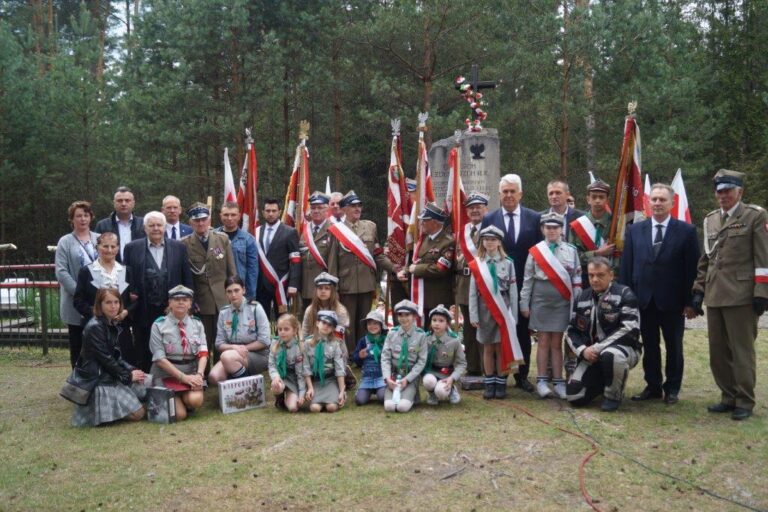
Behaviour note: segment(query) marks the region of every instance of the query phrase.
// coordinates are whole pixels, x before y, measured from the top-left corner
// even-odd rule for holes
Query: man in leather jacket
[[[613,273],[610,261],[603,256],[595,256],[589,261],[588,272],[590,287],[583,290],[575,300],[571,322],[566,333],[566,339],[577,357],[578,364],[567,385],[567,399],[573,406],[584,406],[601,394],[605,395],[601,410],[611,412],[617,410],[621,402],[628,373],[638,363],[642,349],[639,337],[639,308],[637,298],[629,287],[613,282]]]

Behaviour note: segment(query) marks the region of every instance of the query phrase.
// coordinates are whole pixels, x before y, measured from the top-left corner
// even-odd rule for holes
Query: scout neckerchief
[[[409,337],[408,333],[404,330],[402,330],[403,334],[403,338],[401,344],[401,348],[397,364],[398,372],[401,376],[406,374],[410,368],[408,354],[408,341]],[[415,325],[410,328],[415,330]],[[405,372],[402,370],[405,369]]]
[[[380,355],[382,350],[383,344],[385,337],[383,334],[373,335],[369,333],[366,334],[366,338],[371,347],[370,348],[370,352],[374,359],[378,365],[380,361]]]
[[[237,332],[239,320],[239,310],[233,304],[232,308],[233,308],[231,323],[231,341],[236,343],[237,339]],[[242,301],[241,304],[242,306]]]
[[[277,355],[276,362],[277,369],[281,379],[285,379],[287,375],[287,349],[286,344],[293,340],[286,341],[280,340],[279,342],[280,348]]]
[[[178,323],[180,337],[182,349],[183,354],[189,354],[189,344],[187,335],[184,322],[182,319]]]
[[[489,255],[487,262],[488,264],[489,271],[493,280],[494,294],[497,294],[499,290],[498,285],[498,276],[496,266],[496,262],[495,258]]]
[[[325,373],[324,369],[325,357],[325,339],[321,339],[315,346],[315,355],[313,363],[313,373],[319,380],[322,387],[324,385]]]
[[[440,337],[433,333],[434,339],[433,343],[430,344],[427,356],[426,364],[422,373],[425,374],[431,369],[433,363],[436,355],[438,346],[441,342]]]

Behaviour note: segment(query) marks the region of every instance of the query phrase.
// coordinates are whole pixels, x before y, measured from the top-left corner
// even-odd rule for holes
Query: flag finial
[[[428,129],[426,125],[427,120],[429,116],[428,112],[418,113],[418,121],[419,123],[418,128],[420,132],[426,132]]]
[[[302,120],[299,124],[299,139],[304,142],[309,138],[310,124],[308,120]]]
[[[401,122],[399,118],[395,118],[390,120],[392,132],[392,136],[397,138],[400,134]]]
[[[252,135],[252,130],[249,126],[248,128],[245,128],[246,142],[246,144],[252,144],[254,141]]]
[[[632,116],[636,114],[636,111],[638,102],[635,100],[628,103],[628,114]]]

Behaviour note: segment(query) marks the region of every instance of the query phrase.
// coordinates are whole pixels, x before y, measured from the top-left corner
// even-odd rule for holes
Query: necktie
[[[237,339],[237,332],[239,320],[239,313],[237,309],[233,310],[231,325],[231,337],[232,341],[236,341]]]
[[[470,233],[470,238],[474,241],[475,236],[477,232],[477,227],[473,225],[471,228]]]
[[[176,227],[174,225],[172,228],[172,239],[175,240],[177,239]]]
[[[508,228],[507,230],[508,236],[512,243],[516,242],[515,228],[514,219],[515,214],[513,213],[507,213],[509,220]]]
[[[266,254],[269,250],[269,247],[271,243],[272,237],[272,233],[273,227],[269,226],[271,227],[268,227],[267,232],[265,243],[265,247],[264,248]]]
[[[653,244],[654,256],[657,256],[662,246],[663,236],[662,232],[663,226],[662,224],[656,224],[657,231],[656,232]]]
[[[729,216],[728,213],[725,213],[722,215],[721,226],[725,224],[727,221]]]
[[[315,224],[313,226],[313,235],[315,235],[316,236],[319,231],[319,226]]]
[[[184,323],[183,321],[179,321],[178,325],[182,348],[183,354],[189,354],[189,345]]]

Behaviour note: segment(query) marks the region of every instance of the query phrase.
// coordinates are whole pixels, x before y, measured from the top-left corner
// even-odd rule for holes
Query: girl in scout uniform
[[[355,395],[355,405],[363,405],[368,403],[373,395],[383,404],[386,386],[381,371],[381,354],[386,334],[383,314],[375,310],[368,313],[364,320],[368,333],[358,341],[355,349],[352,354],[352,358],[358,366],[362,368],[361,382]]]
[[[153,362],[150,372],[156,381],[160,380],[165,387],[176,391],[175,398],[176,420],[180,421],[186,418],[188,412],[202,406],[203,398],[204,372],[206,368],[208,357],[207,343],[202,321],[188,315],[192,304],[193,291],[179,284],[168,292],[169,302],[167,314],[158,318],[152,325],[150,339],[150,347]]]
[[[461,336],[453,331],[449,327],[452,317],[450,311],[440,304],[429,313],[430,332],[426,336],[426,343],[428,347],[427,360],[424,371],[423,384],[429,395],[427,401],[427,405],[437,405],[439,401],[449,400],[451,404],[458,404],[461,399],[456,384],[466,371],[466,360]]]
[[[208,379],[211,386],[226,380],[262,373],[267,369],[270,343],[270,328],[268,316],[259,302],[250,306],[244,296],[245,292],[244,281],[237,274],[225,279],[225,289],[229,304],[221,309],[219,313],[216,332],[215,348],[220,354],[220,358],[210,371]]]
[[[506,384],[508,369],[501,367],[501,337],[499,328],[478,288],[475,276],[472,274],[470,282],[469,305],[471,324],[477,328],[477,339],[483,348],[483,362],[485,377],[484,399],[506,399]],[[516,276],[512,259],[507,256],[501,244],[505,234],[498,228],[491,225],[479,231],[480,241],[477,258],[487,265],[494,281],[493,286],[497,288],[515,320],[517,320],[518,298],[516,283]]]
[[[566,381],[562,378],[563,362],[562,344],[563,334],[570,322],[571,302],[563,297],[531,253],[527,258],[524,274],[524,281],[520,296],[520,314],[530,319],[529,328],[538,331],[537,366],[538,371],[537,384],[537,392],[542,399],[553,395],[549,385],[550,377],[547,371],[551,364],[554,389],[559,398],[566,399]],[[540,243],[539,247],[548,246],[542,250],[549,250],[569,275],[572,293],[578,294],[581,289],[581,269],[577,249],[572,245],[561,241],[564,218],[555,212],[542,214],[540,223],[544,237],[544,244]]]
[[[418,312],[418,306],[409,300],[401,300],[394,309],[400,324],[388,332],[381,354],[382,375],[387,386],[384,402],[385,412],[408,412],[418,397],[418,386],[421,373],[425,367],[427,355],[427,346],[424,333],[415,323],[415,319]],[[395,388],[399,388],[399,392],[395,393]]]
[[[317,313],[322,310],[327,310],[334,311],[338,318],[338,325],[336,329],[339,337],[343,342],[346,330],[349,326],[349,316],[347,310],[339,300],[338,289],[339,278],[326,272],[322,272],[314,279],[315,293],[310,305],[305,311],[302,324],[302,339],[312,335],[314,332],[317,321]],[[344,345],[345,351],[346,358],[346,345]]]
[[[304,344],[298,340],[300,325],[297,318],[290,314],[284,314],[277,320],[277,337],[271,345],[268,364],[271,381],[271,390],[276,396],[278,406],[282,404],[289,412],[297,412],[304,402],[306,387],[303,368],[304,354]]]
[[[324,409],[328,412],[335,412],[344,405],[346,398],[345,379],[345,366],[342,355],[342,342],[338,337],[335,330],[338,324],[338,318],[335,312],[327,310],[322,310],[317,313],[317,320],[315,334],[309,338],[305,345],[306,354],[304,358],[304,376],[307,390],[305,395],[306,399],[311,401],[310,411],[319,412]]]

